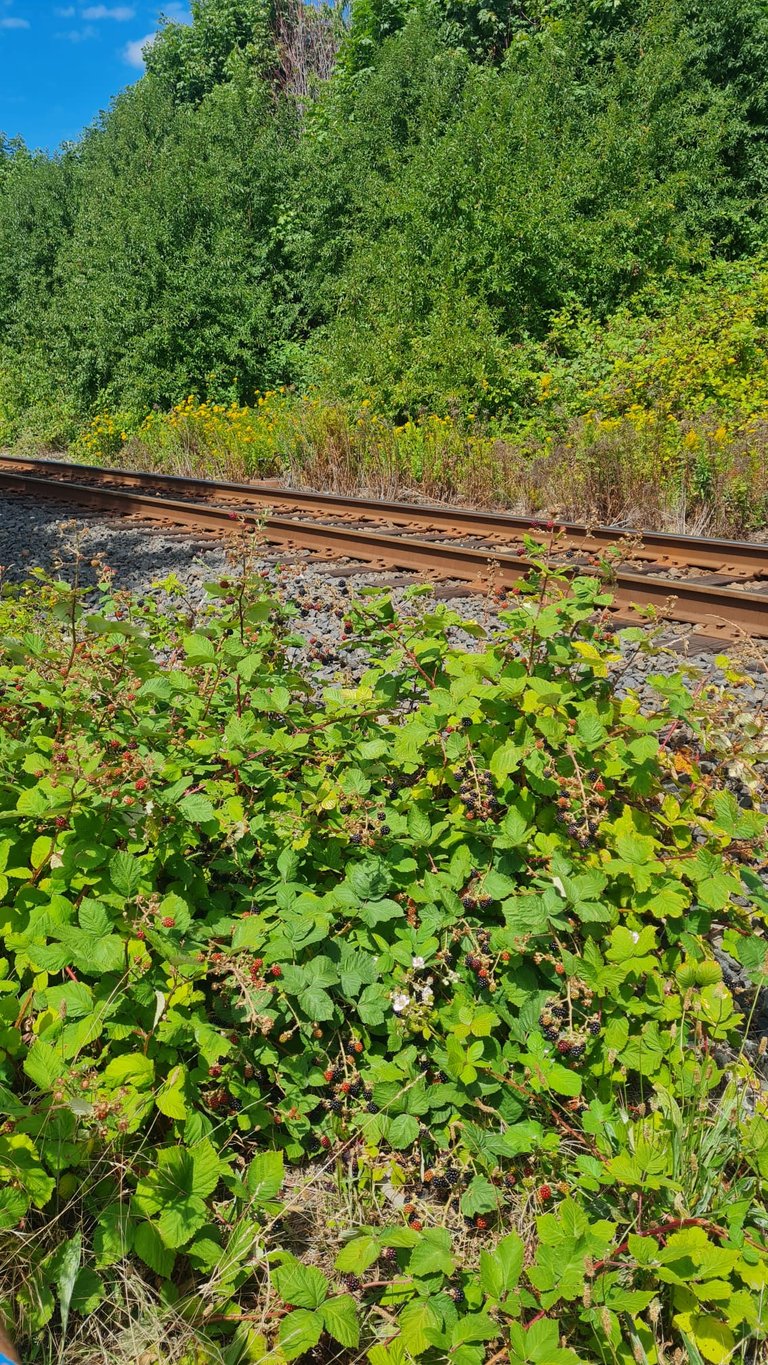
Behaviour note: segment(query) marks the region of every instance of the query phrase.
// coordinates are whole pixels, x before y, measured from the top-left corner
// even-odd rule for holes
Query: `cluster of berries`
[[[497,987],[492,975],[493,957],[489,950],[490,946],[490,934],[486,931],[482,931],[477,935],[479,952],[469,952],[465,957],[465,964],[475,975],[477,987],[481,991],[486,990],[494,993]]]
[[[326,665],[332,663],[336,660],[336,651],[316,636],[310,636],[308,639],[307,657],[311,660]]]
[[[418,906],[411,896],[404,892],[396,893],[395,899],[405,907],[406,917],[409,927],[414,929],[419,927],[419,919]]]
[[[400,774],[391,778],[387,787],[388,794],[392,797],[397,795],[400,791],[411,788],[419,781],[423,771],[420,769],[412,774]]]
[[[436,1084],[441,1084],[446,1083],[448,1079],[446,1074],[441,1070],[435,1067],[433,1061],[427,1056],[421,1056],[418,1061],[418,1066],[425,1078]]]
[[[461,802],[465,810],[465,815],[468,820],[490,820],[501,810],[501,805],[495,794],[492,778],[490,772],[470,772],[465,768],[461,768],[457,774],[462,780],[459,792]]]
[[[403,1206],[403,1211],[407,1218],[409,1227],[416,1231],[421,1231],[423,1227],[423,1223],[418,1214],[416,1206],[411,1202],[406,1202]]]
[[[467,730],[471,728],[473,721],[471,717],[467,716],[462,718],[458,724],[451,724],[445,727],[444,734],[447,735],[463,730]]]
[[[341,1115],[348,1107],[351,1101],[364,1100],[367,1112],[374,1114],[380,1112],[373,1101],[373,1092],[371,1087],[366,1085],[361,1075],[356,1070],[346,1071],[343,1065],[330,1065],[323,1072],[325,1083],[332,1093],[324,1097],[323,1104],[328,1112],[335,1115]],[[354,1069],[357,1057],[363,1052],[363,1044],[355,1038],[349,1045],[350,1053],[345,1059],[347,1064]]]
[[[322,601],[315,599],[307,601],[307,589],[299,585],[295,590],[295,594],[299,599],[303,599],[299,607],[299,613],[302,618],[306,619],[312,612],[324,610],[325,605]],[[343,616],[343,610],[339,608],[333,612],[340,618]]]
[[[448,1165],[442,1173],[429,1169],[424,1172],[422,1186],[422,1193],[434,1194],[439,1196],[448,1197],[459,1182],[463,1182],[466,1177],[458,1168]]]
[[[490,965],[491,959],[485,955],[481,956],[470,952],[465,959],[466,966],[475,974],[477,987],[481,991],[488,991],[492,993],[497,989],[496,984],[492,977]]]
[[[478,909],[486,910],[491,908],[494,902],[493,897],[485,895],[478,896],[466,891],[461,898],[462,905],[466,910],[470,911]]]
[[[600,1031],[600,1019],[598,1014],[589,1014],[593,1001],[592,994],[584,984],[574,980],[570,987],[571,1005],[559,1000],[548,1001],[539,1017],[539,1025],[543,1035],[549,1041],[555,1042],[558,1053],[573,1060],[579,1060],[586,1052],[586,1035],[597,1036]],[[573,1029],[573,1005],[581,1009],[581,1025],[579,1029]],[[565,1028],[567,1021],[571,1021],[571,1027]]]
[[[228,1090],[223,1087],[204,1092],[201,1097],[205,1105],[213,1111],[237,1112],[240,1107],[240,1102],[229,1094]]]

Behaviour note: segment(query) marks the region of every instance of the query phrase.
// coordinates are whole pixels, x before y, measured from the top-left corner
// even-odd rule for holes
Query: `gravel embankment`
[[[185,587],[190,610],[204,601],[204,583],[232,573],[231,550],[224,541],[178,530],[168,531],[79,511],[74,515],[70,505],[15,498],[0,498],[0,560],[6,581],[22,579],[35,564],[48,569],[63,559],[63,577],[72,559],[71,546],[75,537],[84,533],[85,575],[94,575],[87,562],[99,554],[115,570],[118,586],[143,593],[154,583],[173,573]],[[309,647],[319,652],[323,673],[330,677],[340,668],[355,667],[347,651],[339,656],[340,616],[349,598],[366,585],[385,584],[390,576],[373,573],[349,573],[349,567],[324,565],[273,551],[254,554],[253,570],[267,571],[282,596],[293,598],[307,613],[299,624],[316,643]],[[706,680],[723,680],[712,652],[701,652],[685,627],[669,627],[663,651],[626,650],[618,681],[622,691],[637,689],[649,703],[653,695],[645,682],[649,674],[669,673],[684,664]],[[746,665],[753,684],[743,692],[748,709],[761,711],[768,706],[768,648],[761,649]],[[493,631],[497,608],[487,596],[470,594],[454,597],[450,603],[460,613]],[[402,599],[404,575],[399,575],[400,586],[391,587],[396,602]],[[466,635],[467,646],[472,647],[472,638]]]

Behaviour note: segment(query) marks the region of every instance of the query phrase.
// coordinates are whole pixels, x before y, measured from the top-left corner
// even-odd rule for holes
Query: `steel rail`
[[[250,484],[106,467],[74,465],[70,462],[0,455],[0,466],[31,474],[48,471],[70,479],[93,477],[103,484],[106,479],[146,491],[152,484],[159,489],[219,499],[223,496],[263,507],[302,509],[315,516],[320,509],[330,515],[350,516],[356,514],[369,520],[390,522],[458,535],[494,536],[519,541],[525,533],[545,532],[546,524],[538,519],[437,504],[414,504],[292,489],[261,482]],[[768,579],[768,546],[753,542],[711,538],[696,538],[629,528],[593,526],[556,521],[562,537],[557,543],[587,552],[632,543],[631,556],[660,565],[672,564]]]
[[[343,554],[369,563],[434,573],[439,576],[474,583],[479,587],[515,585],[530,568],[525,558],[488,548],[480,549],[413,539],[373,530],[272,516],[263,521],[256,513],[231,511],[219,506],[166,499],[110,487],[41,479],[16,470],[0,470],[0,486],[49,499],[59,499],[99,510],[117,511],[150,520],[198,529],[235,532],[241,524],[259,529],[268,543],[333,555]],[[612,592],[615,608],[653,607],[668,619],[732,631],[736,629],[755,636],[768,637],[768,595],[727,589],[627,572],[619,568],[605,590]],[[566,565],[566,571],[573,576],[578,570]]]

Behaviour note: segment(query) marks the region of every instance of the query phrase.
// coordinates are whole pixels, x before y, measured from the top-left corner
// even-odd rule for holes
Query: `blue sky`
[[[142,73],[141,47],[157,29],[160,13],[177,20],[188,20],[189,10],[186,0],[166,0],[165,4],[149,0],[68,3],[64,0],[0,0],[0,131],[8,137],[21,136],[29,146],[54,150],[63,141],[75,139],[122,88],[136,80]]]

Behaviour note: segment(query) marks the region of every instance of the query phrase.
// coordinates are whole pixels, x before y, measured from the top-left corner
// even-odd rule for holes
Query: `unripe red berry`
[[[549,1184],[545,1183],[538,1188],[538,1196],[541,1201],[545,1202],[552,1198],[552,1190]]]
[[[162,926],[169,929],[175,927],[175,919],[170,916],[165,916],[162,920]]]
[[[270,967],[270,975],[274,978],[280,978],[282,975],[282,968],[277,964],[275,964]]]

